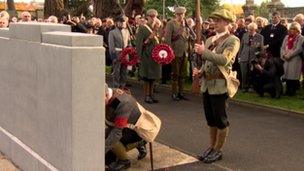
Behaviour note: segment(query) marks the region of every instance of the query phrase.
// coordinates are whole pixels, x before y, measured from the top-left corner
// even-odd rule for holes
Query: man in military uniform
[[[129,168],[131,164],[126,152],[134,148],[137,148],[139,152],[138,159],[143,159],[147,153],[145,144],[147,143],[134,131],[128,128],[128,124],[135,125],[141,115],[140,110],[135,99],[129,94],[120,89],[110,89],[106,84],[105,89],[106,119],[106,138],[105,145],[106,163],[110,170],[120,170]],[[110,160],[114,155],[114,161]],[[119,160],[115,160],[116,158]]]
[[[210,131],[210,145],[198,158],[206,163],[211,163],[222,159],[222,154],[221,150],[228,134],[229,123],[226,112],[228,93],[227,82],[222,72],[224,71],[230,73],[232,69],[232,65],[238,52],[240,45],[240,41],[237,37],[230,35],[228,30],[229,24],[235,20],[235,16],[225,9],[212,12],[211,16],[214,20],[215,25],[216,35],[206,40],[206,46],[203,42],[202,45],[195,44],[195,51],[200,54],[205,62],[201,70],[196,69],[192,70],[194,75],[199,74],[202,76],[202,83],[201,87],[203,94],[203,100],[205,115]],[[224,68],[220,70],[219,67]]]
[[[184,7],[176,7],[175,10],[175,14],[176,18],[168,22],[165,31],[165,42],[172,47],[176,57],[172,63],[171,68],[172,66],[172,99],[176,101],[178,101],[182,99],[186,100],[186,99],[183,93],[185,79],[187,75],[187,51],[189,36],[189,32],[186,26],[185,16],[186,10]]]

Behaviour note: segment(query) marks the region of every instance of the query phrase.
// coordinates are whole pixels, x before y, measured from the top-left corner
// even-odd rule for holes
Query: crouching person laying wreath
[[[112,89],[105,85],[105,89],[106,119],[106,139],[105,144],[106,164],[109,170],[120,170],[129,168],[132,165],[127,155],[127,151],[137,148],[139,153],[138,160],[142,159],[146,156],[147,152],[146,147],[146,143],[154,141],[160,129],[161,123],[159,118],[149,111],[144,109],[135,99],[131,94],[124,91],[120,89]]]

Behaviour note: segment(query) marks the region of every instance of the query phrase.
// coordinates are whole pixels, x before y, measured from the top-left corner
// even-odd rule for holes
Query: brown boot
[[[229,128],[228,127],[224,129],[217,129],[217,133],[216,144],[213,151],[203,160],[205,164],[206,163],[212,163],[214,162],[222,159],[222,155],[223,155],[221,151],[222,148],[225,142],[228,135]]]
[[[216,144],[217,134],[217,128],[215,127],[209,127],[210,144],[210,146],[206,149],[204,150],[202,154],[198,156],[198,159],[202,161],[213,151],[214,151],[214,148]]]
[[[113,146],[112,150],[114,154],[115,154],[117,158],[121,160],[125,160],[128,159],[127,152],[127,150],[125,146],[119,141],[120,142],[118,142]]]
[[[217,129],[217,138],[215,148],[214,146],[215,150],[216,150],[220,151],[222,148],[225,142],[228,135],[229,129],[227,126],[225,129]]]

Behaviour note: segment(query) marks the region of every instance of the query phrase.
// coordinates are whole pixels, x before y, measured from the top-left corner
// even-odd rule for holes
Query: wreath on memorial
[[[137,64],[139,60],[139,57],[135,48],[131,47],[127,47],[123,49],[120,54],[119,58],[120,62],[124,65],[133,66]]]
[[[165,44],[159,44],[155,46],[152,51],[152,59],[157,63],[161,65],[170,64],[175,58],[175,57],[174,53],[172,49],[169,45]]]

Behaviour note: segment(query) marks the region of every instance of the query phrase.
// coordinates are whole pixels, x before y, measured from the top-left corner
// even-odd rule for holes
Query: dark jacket
[[[106,138],[105,145],[106,153],[111,149],[113,145],[117,143],[122,137],[123,128],[124,129],[128,128],[128,124],[132,124],[135,125],[139,118],[141,114],[141,113],[138,107],[137,102],[134,97],[127,93],[126,93],[119,89],[113,89],[113,96],[109,103],[106,107],[106,124],[108,127],[106,131]]]
[[[273,57],[280,57],[280,49],[282,45],[284,39],[287,34],[287,28],[281,24],[279,24],[275,26],[271,24],[268,25],[262,29],[261,34],[262,35],[264,36],[264,44],[269,46],[267,50]]]

